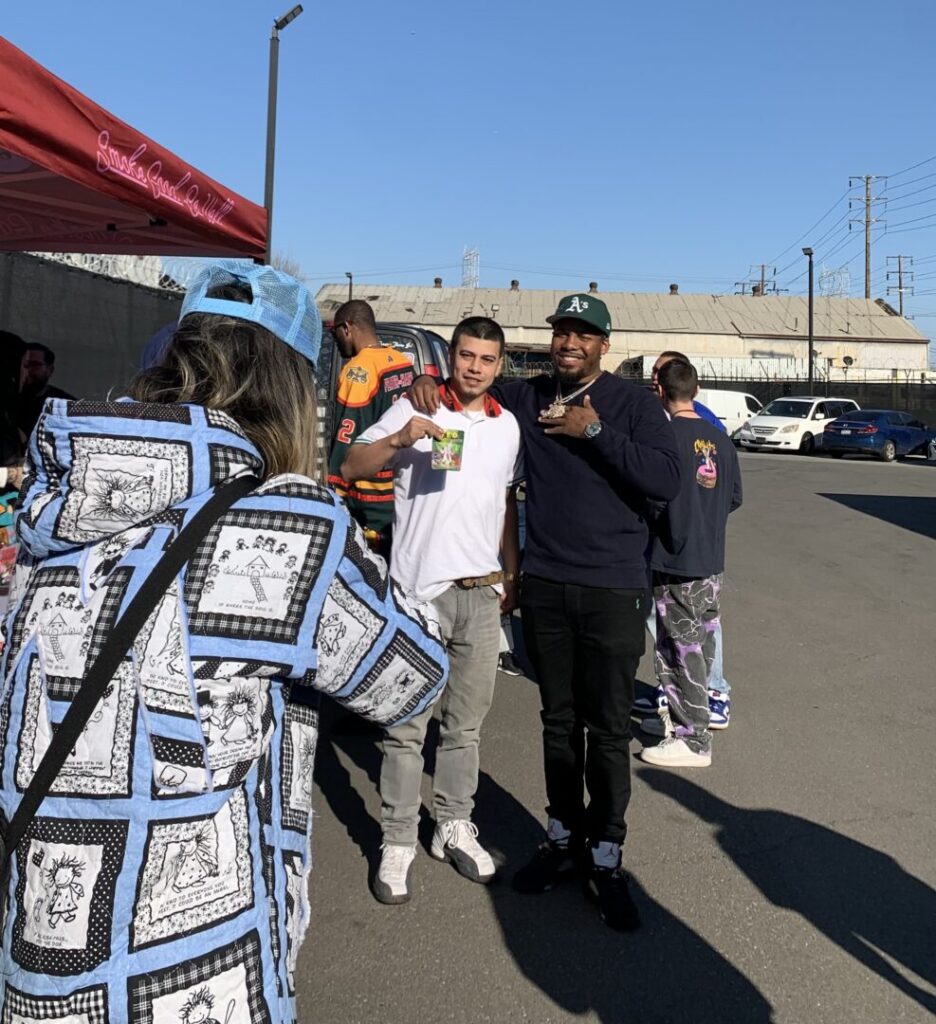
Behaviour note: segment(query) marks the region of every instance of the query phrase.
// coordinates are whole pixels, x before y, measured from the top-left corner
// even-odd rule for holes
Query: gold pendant
[[[566,413],[566,407],[560,400],[554,400],[542,416],[548,419],[556,419],[564,417]]]

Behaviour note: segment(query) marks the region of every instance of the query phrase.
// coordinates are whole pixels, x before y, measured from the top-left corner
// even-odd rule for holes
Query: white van
[[[699,390],[696,400],[707,407],[724,423],[727,433],[731,436],[762,409],[762,403],[752,395],[737,391],[704,388]]]
[[[858,405],[854,400],[814,396],[791,396],[773,400],[740,431],[739,438],[741,448],[758,451],[775,449],[797,451],[807,455],[821,445],[826,424],[840,416],[858,409]]]

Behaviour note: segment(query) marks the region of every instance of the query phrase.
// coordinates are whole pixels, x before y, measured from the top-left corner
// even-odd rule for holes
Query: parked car
[[[444,380],[450,375],[449,344],[439,335],[431,330],[406,324],[377,322],[377,331],[381,344],[393,347],[409,356],[416,374],[427,374]],[[331,333],[331,323],[325,323],[320,357],[316,367],[319,407],[318,449],[322,467],[326,466],[334,430],[334,402],[339,374],[344,364]]]
[[[861,409],[847,413],[827,424],[824,431],[823,448],[834,457],[841,457],[847,454],[869,454],[887,462],[909,455],[927,455],[930,443],[936,438],[936,430],[916,419],[910,413],[892,410]]]
[[[762,409],[762,404],[756,397],[744,392],[728,390],[703,388],[698,391],[697,400],[708,408],[724,423],[727,433],[732,436]]]
[[[852,400],[827,397],[805,396],[792,396],[776,399],[769,403],[740,430],[739,439],[741,448],[751,450],[776,450],[797,451],[804,454],[810,454],[817,445],[821,445],[826,424],[848,412],[859,409],[858,404]]]

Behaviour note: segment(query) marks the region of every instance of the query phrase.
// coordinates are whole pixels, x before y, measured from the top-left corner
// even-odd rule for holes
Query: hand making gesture
[[[592,406],[590,397],[586,395],[582,406],[565,406],[563,415],[558,417],[548,417],[545,410],[541,411],[538,422],[544,426],[546,434],[563,434],[570,437],[581,438],[585,436],[585,431],[589,424],[598,422],[599,416]]]

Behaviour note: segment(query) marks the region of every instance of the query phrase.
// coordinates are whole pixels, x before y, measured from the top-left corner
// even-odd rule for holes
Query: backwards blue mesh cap
[[[186,294],[180,314],[180,322],[189,313],[204,313],[228,316],[251,322],[262,326],[314,364],[319,356],[322,332],[321,319],[314,301],[307,288],[295,278],[268,265],[253,265],[232,260],[223,260],[205,267],[196,276]],[[245,302],[208,297],[208,292],[230,284],[248,285],[252,294],[252,302]]]

